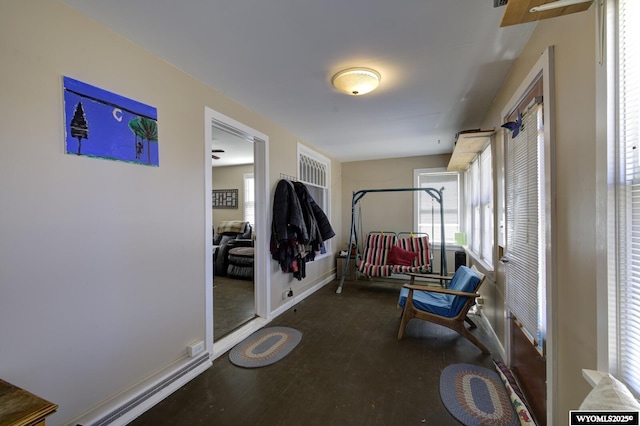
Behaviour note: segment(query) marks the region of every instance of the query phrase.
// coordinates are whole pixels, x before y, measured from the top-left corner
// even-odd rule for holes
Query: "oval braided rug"
[[[267,327],[255,332],[234,347],[229,354],[229,358],[232,363],[238,366],[248,368],[256,368],[272,364],[280,360],[290,353],[297,345],[301,341],[302,335],[299,331],[288,327]]]
[[[450,413],[459,421],[467,426],[491,425],[500,426],[519,426],[520,422],[502,381],[497,373],[485,368],[469,364],[453,364],[444,368],[440,377],[440,392],[442,401]]]

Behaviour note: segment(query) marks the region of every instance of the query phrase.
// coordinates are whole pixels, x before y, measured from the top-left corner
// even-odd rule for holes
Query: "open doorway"
[[[256,229],[255,225],[254,142],[220,127],[214,118],[212,125],[212,216],[214,249],[213,254],[214,269],[213,290],[214,341],[218,340],[255,318],[254,263],[255,249],[254,245]]]
[[[205,107],[205,241],[207,247],[205,295],[207,318],[207,346],[215,359],[245,337],[265,324],[268,320],[269,308],[268,239],[269,208],[267,163],[268,137],[253,129],[224,115]],[[234,251],[233,264],[230,270],[229,249],[241,247],[228,247],[224,254],[219,247],[214,248],[214,237],[217,233],[220,222],[235,222],[249,223],[249,227],[240,231],[238,237],[244,240],[244,249]],[[245,205],[245,190],[251,192],[251,188],[245,187],[252,183],[253,206]],[[222,182],[218,185],[212,183],[216,178]],[[245,158],[233,160],[234,155]],[[220,167],[212,167],[215,161]],[[238,291],[234,293],[234,284]],[[214,208],[214,200],[218,208]]]

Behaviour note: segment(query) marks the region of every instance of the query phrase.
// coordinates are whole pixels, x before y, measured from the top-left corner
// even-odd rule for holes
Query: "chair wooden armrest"
[[[465,297],[480,297],[480,293],[473,293],[463,292],[430,286],[416,285],[408,284],[404,284],[403,287],[413,290],[439,293],[448,294]]]
[[[446,276],[437,274],[431,274],[413,273],[409,273],[406,275],[410,276],[410,284],[415,284],[415,278],[421,278],[439,281],[442,288],[446,288],[446,282],[451,281],[453,277],[453,275]]]
[[[416,278],[434,279],[439,280],[450,280],[453,278],[453,274],[445,276],[443,275],[435,274],[413,273],[406,273],[406,275],[410,276],[412,281]]]

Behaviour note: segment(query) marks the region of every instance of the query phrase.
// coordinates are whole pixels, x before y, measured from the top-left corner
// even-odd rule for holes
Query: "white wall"
[[[298,138],[70,8],[52,0],[0,2],[0,148],[0,377],[60,405],[59,411],[48,419],[47,425],[64,424],[149,377],[184,360],[188,343],[205,338],[205,215],[204,188],[204,109],[205,105],[269,135],[271,148],[294,153]],[[156,168],[64,154],[62,83],[63,74],[158,108],[160,167]],[[295,174],[295,159],[272,155],[270,188],[275,186],[279,172]],[[324,279],[333,263],[321,262],[308,269],[308,280],[297,285],[296,292],[312,286]],[[280,294],[285,276],[274,269],[274,294]],[[276,309],[283,302],[277,297],[271,309]],[[339,175],[332,182],[340,185]]]

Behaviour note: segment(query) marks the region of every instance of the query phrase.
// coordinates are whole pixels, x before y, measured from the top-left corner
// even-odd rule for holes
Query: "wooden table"
[[[0,426],[44,426],[46,417],[56,411],[58,406],[35,395],[29,392],[0,379]]]
[[[357,279],[356,268],[356,259],[355,255],[352,255],[349,260],[349,264],[347,272],[345,279],[350,281]],[[347,258],[339,255],[336,259],[336,279],[341,280],[343,272],[346,264]]]

